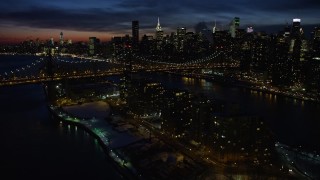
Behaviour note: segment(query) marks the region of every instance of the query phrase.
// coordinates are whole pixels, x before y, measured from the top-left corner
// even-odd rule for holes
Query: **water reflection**
[[[209,84],[202,80],[198,81],[200,83],[188,83],[188,77],[176,78],[178,76],[171,75],[169,79],[167,74],[158,75],[153,77],[154,80],[159,80],[165,87],[175,87],[192,91],[190,92],[202,93],[208,97],[224,101],[228,104],[240,104],[241,112],[258,115],[263,118],[265,122],[267,122],[279,141],[295,146],[302,145],[313,150],[315,149],[320,150],[320,139],[320,123],[318,120],[320,116],[320,105],[317,103],[299,100],[279,95],[267,93],[263,94],[264,93],[254,90],[248,90],[244,91],[243,88],[226,86],[212,81]]]

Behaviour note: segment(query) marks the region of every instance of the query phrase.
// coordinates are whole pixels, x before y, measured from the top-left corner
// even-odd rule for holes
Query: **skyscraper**
[[[293,21],[291,29],[291,33],[289,53],[290,65],[291,70],[290,74],[291,78],[291,83],[293,83],[293,84],[301,82],[301,74],[302,76],[301,69],[301,61],[304,61],[305,52],[303,47],[304,45],[302,36],[301,19],[295,18]]]
[[[231,37],[235,38],[236,37],[236,33],[240,25],[240,18],[238,17],[233,17],[235,18],[231,21],[230,26],[230,33]]]
[[[314,58],[315,56],[318,61],[320,57],[320,27],[315,27],[313,32],[312,43],[312,55]]]
[[[215,20],[215,24],[212,30],[212,33],[215,34],[217,29],[216,25],[216,21]]]
[[[89,37],[88,49],[88,53],[91,57],[92,56],[96,55],[97,51],[97,46],[100,40],[98,38],[94,37]]]
[[[178,27],[177,30],[177,37],[175,41],[176,41],[176,49],[180,52],[182,52],[183,51],[184,43],[186,32],[186,28],[184,27]]]
[[[240,18],[239,17],[235,17],[234,20],[234,24],[237,30],[239,28],[240,24]]]
[[[160,23],[159,16],[158,18],[158,22],[156,28],[156,39],[157,41],[161,41],[163,37],[163,33]]]
[[[54,41],[53,37],[51,37],[49,43],[50,41],[49,45],[51,46],[54,46]]]
[[[301,33],[301,19],[296,18],[294,19],[293,20],[291,31],[291,35],[293,38],[297,38],[300,37]]]
[[[180,27],[182,28],[178,27],[177,30],[177,34],[178,38],[183,38],[185,36],[186,32],[186,28],[184,27]]]
[[[313,33],[313,39],[320,39],[320,27],[315,27]]]
[[[159,16],[158,18],[158,22],[156,28],[156,47],[158,50],[161,49],[162,42],[163,38],[163,32],[161,28]]]
[[[137,20],[133,21],[132,22],[132,45],[134,50],[138,50],[139,40],[139,21],[135,21]]]
[[[60,45],[63,45],[63,41],[64,43],[63,38],[63,32],[61,32],[60,35]]]

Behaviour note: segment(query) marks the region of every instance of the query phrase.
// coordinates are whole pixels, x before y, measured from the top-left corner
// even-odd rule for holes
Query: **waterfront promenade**
[[[107,154],[116,164],[117,168],[126,178],[131,179],[137,179],[138,175],[136,174],[137,172],[130,162],[121,157],[114,149],[140,140],[140,139],[127,133],[120,133],[112,129],[113,128],[101,119],[91,118],[92,119],[87,119],[75,117],[70,115],[61,108],[51,105],[50,104],[49,109],[51,112],[53,117],[61,124],[65,123],[65,124],[78,126],[82,128],[90,134],[94,136],[99,142],[101,146]]]

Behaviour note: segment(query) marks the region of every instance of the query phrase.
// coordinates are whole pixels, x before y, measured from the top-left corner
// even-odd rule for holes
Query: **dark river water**
[[[46,106],[45,96],[41,85],[21,85],[12,87],[0,87],[0,111],[1,115],[0,122],[0,143],[1,155],[0,160],[2,176],[8,175],[9,179],[33,178],[34,179],[56,178],[89,179],[122,179],[106,157],[96,141],[80,129],[76,129],[73,127],[61,126],[52,120]],[[237,105],[240,112],[251,115],[261,116],[275,135],[278,141],[293,146],[301,146],[306,149],[311,151],[315,150],[320,152],[320,105],[316,103],[304,101],[268,94],[251,92],[250,90],[238,87],[227,86],[205,80],[198,80],[174,75],[162,74],[150,74],[153,80],[162,82],[165,87],[172,88],[187,89],[197,94],[202,93],[209,97],[222,101],[231,106]],[[20,64],[25,65],[33,61],[34,57],[30,56],[0,56],[0,76],[4,76],[4,72],[17,68]]]
[[[122,179],[111,163],[106,157],[99,145],[92,137],[82,130],[78,128],[65,126],[61,126],[51,119],[49,112],[46,106],[45,95],[41,85],[21,85],[12,87],[0,87],[0,153],[1,151],[0,159],[1,179]],[[32,57],[24,56],[0,56],[0,66],[3,71],[7,65],[7,69],[19,67],[18,61],[22,61],[22,65],[27,64],[32,61]],[[4,72],[0,70],[0,75]]]

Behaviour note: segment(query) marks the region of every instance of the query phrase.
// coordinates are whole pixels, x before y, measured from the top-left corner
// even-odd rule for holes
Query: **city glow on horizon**
[[[95,37],[99,38],[102,42],[111,40],[111,38],[118,34],[114,34],[103,32],[93,32],[73,31],[69,30],[49,29],[40,29],[24,27],[17,29],[19,28],[14,28],[8,27],[10,28],[2,28],[0,32],[1,39],[0,40],[0,44],[4,44],[19,43],[28,40],[37,40],[43,41],[50,40],[51,37],[55,41],[59,41],[60,36],[59,38],[61,32],[63,32],[65,41],[70,40],[72,40],[72,42],[80,42],[78,41],[87,42],[89,39],[89,37]]]

